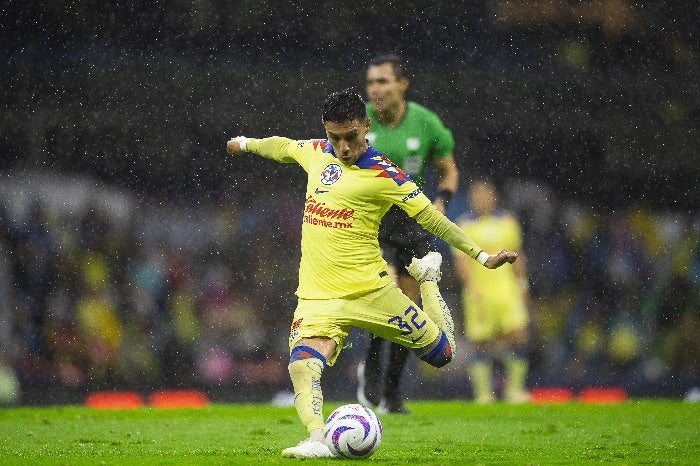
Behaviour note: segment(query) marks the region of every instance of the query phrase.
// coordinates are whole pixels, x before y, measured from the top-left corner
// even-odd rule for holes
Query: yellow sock
[[[441,294],[438,286],[435,281],[426,281],[420,284],[420,289],[423,309],[445,334],[451,347],[453,356],[456,352],[454,332],[454,323],[449,309]]]
[[[473,390],[474,400],[481,403],[490,402],[494,400],[494,397],[492,385],[492,368],[490,363],[486,362],[475,362],[471,364],[469,371]]]
[[[293,386],[295,395],[294,402],[300,420],[310,434],[313,430],[323,429],[325,425],[325,421],[323,417],[323,397],[321,385],[321,377],[324,365],[322,361],[314,357],[301,360],[297,360],[289,364],[288,369]]]
[[[525,385],[528,369],[528,365],[526,359],[515,357],[508,357],[505,361],[506,379],[505,396],[513,401],[518,401],[518,398],[521,397],[525,390]]]

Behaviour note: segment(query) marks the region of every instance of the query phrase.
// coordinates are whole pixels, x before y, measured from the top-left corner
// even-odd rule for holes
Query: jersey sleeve
[[[457,225],[451,221],[431,204],[430,204],[415,216],[416,220],[423,228],[447,242],[450,246],[463,252],[475,259],[482,250],[470,236],[462,229]]]
[[[250,138],[247,144],[247,151],[268,159],[283,163],[296,163],[300,165],[308,172],[308,167],[309,161],[316,147],[308,141],[298,141],[283,137],[274,136],[272,137],[258,139],[254,138]]]
[[[470,236],[451,221],[435,207],[427,196],[409,178],[402,182],[396,180],[397,176],[394,180],[398,186],[392,186],[392,180],[386,180],[387,185],[391,187],[384,194],[391,202],[404,210],[409,216],[414,217],[421,226],[431,233],[447,242],[451,246],[464,252],[474,259],[482,249],[474,242]]]
[[[386,183],[389,187],[384,193],[384,197],[389,201],[405,211],[409,216],[413,217],[421,211],[427,206],[432,204],[430,200],[414,182],[409,179],[403,182],[394,180],[394,182],[387,180]]]

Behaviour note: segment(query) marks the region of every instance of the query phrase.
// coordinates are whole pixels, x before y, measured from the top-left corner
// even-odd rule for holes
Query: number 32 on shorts
[[[404,311],[403,316],[394,316],[388,319],[388,323],[397,325],[404,335],[409,335],[415,330],[420,330],[427,323],[426,319],[419,323],[416,320],[418,316],[418,310],[414,306],[410,306]]]

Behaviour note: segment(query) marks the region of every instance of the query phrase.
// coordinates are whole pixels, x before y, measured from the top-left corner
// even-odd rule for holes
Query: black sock
[[[387,371],[386,383],[384,392],[386,400],[399,400],[401,395],[400,392],[400,383],[402,375],[410,350],[396,343],[390,343],[389,360]]]
[[[365,360],[365,397],[373,404],[378,405],[380,401],[382,374],[382,366],[381,362],[383,353],[385,339],[371,335]]]

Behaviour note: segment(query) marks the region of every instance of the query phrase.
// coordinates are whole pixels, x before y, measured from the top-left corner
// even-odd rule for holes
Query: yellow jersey
[[[371,146],[352,166],[343,165],[336,157],[328,140],[295,140],[279,137],[260,139],[249,138],[246,150],[267,158],[285,163],[297,163],[308,173],[301,241],[301,258],[297,296],[306,299],[330,299],[362,294],[383,287],[390,282],[387,265],[381,255],[377,237],[380,221],[392,204],[397,205],[413,217],[432,203],[402,170]]]

